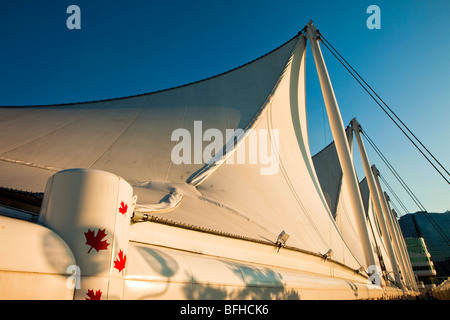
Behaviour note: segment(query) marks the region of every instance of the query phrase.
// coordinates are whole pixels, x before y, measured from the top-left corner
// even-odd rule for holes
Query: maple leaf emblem
[[[97,290],[94,295],[94,290],[92,290],[88,289],[87,296],[90,297],[85,299],[88,300],[100,300],[102,294],[101,290]]]
[[[87,245],[91,246],[87,253],[88,253],[94,248],[97,252],[101,250],[107,250],[109,243],[107,243],[107,240],[101,240],[106,236],[105,229],[100,229],[98,230],[96,235],[95,236],[95,232],[89,229],[88,232],[85,232],[86,242]]]
[[[122,200],[121,205],[119,208],[119,212],[125,215],[127,211],[128,208],[127,204],[125,204]]]
[[[115,267],[118,271],[123,273],[123,269],[125,268],[127,256],[123,254],[123,252],[121,249],[118,254],[118,258],[114,261],[114,269]]]

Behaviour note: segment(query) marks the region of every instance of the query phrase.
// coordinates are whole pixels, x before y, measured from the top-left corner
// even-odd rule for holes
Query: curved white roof
[[[133,185],[140,204],[156,203],[173,189],[184,195],[180,204],[171,211],[154,215],[176,222],[263,241],[276,241],[278,235],[283,229],[291,235],[287,245],[318,254],[324,254],[331,248],[335,254],[331,258],[357,270],[362,263],[346,244],[335,222],[319,183],[308,146],[305,100],[305,39],[298,35],[280,47],[257,60],[218,76],[184,86],[158,92],[111,100],[66,105],[0,108],[0,186],[43,192],[48,178],[57,171],[70,168],[90,168],[104,170],[120,176]],[[226,129],[244,129],[245,133],[237,138],[237,147],[228,148],[224,158],[218,157],[211,163],[200,162],[176,164],[171,157],[174,147],[180,143],[171,136],[176,129],[186,129],[194,139],[199,130],[193,127],[196,121],[201,121],[203,133],[208,129],[216,129],[226,138]],[[255,151],[254,138],[267,143],[267,155],[274,153],[277,163],[264,161],[259,149],[263,145],[257,144],[258,158],[252,162],[249,158]],[[241,152],[248,158],[242,163],[233,157]],[[269,171],[271,165],[275,165],[275,170]],[[203,147],[211,143],[203,141]]]

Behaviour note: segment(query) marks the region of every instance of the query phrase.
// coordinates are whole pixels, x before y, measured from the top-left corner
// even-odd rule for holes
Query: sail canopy
[[[174,189],[184,196],[178,205],[167,212],[155,212],[155,216],[179,223],[262,241],[275,242],[281,231],[291,234],[286,245],[316,254],[324,254],[332,250],[332,259],[355,269],[364,266],[361,252],[352,251],[338,227],[323,192],[309,151],[305,99],[305,59],[306,39],[300,34],[275,50],[245,65],[220,75],[184,86],[142,95],[102,101],[61,105],[15,107],[0,107],[0,185],[4,187],[40,192],[44,191],[47,179],[57,171],[72,168],[88,168],[108,171],[125,179],[133,186],[138,198],[138,205],[157,203]]]

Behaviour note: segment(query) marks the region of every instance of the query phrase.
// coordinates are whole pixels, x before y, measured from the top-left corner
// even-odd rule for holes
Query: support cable
[[[385,178],[380,174],[379,173],[380,178],[387,187],[391,193],[397,201],[398,203],[403,209],[405,213],[406,214],[410,212],[397,195],[392,188],[387,182]],[[398,211],[398,208],[395,209]]]
[[[386,109],[387,108],[393,115],[425,150],[446,173],[446,174],[450,176],[450,174],[436,158],[432,154],[423,144],[399,118],[392,110],[367,83],[354,69],[339,53],[326,39],[323,35],[320,35],[323,44],[344,67],[361,86],[379,106],[388,116],[417,149],[434,168],[442,177],[449,185],[450,182],[444,175],[421,149],[389,113]],[[376,96],[385,106],[384,108],[379,101],[375,97]],[[366,85],[364,87],[363,83]]]
[[[369,143],[380,157],[385,164],[405,190],[407,193],[418,207],[420,211],[427,211],[426,209],[412,191],[398,173],[395,169],[390,163],[381,151],[375,144],[365,131],[361,128],[361,132]]]
[[[407,185],[379,149],[370,138],[364,130],[360,127],[362,133],[369,143],[373,148],[396,178],[401,185],[423,213],[429,221],[432,226],[443,239],[446,244],[450,246],[450,239],[445,233],[439,225],[429,213]],[[380,173],[379,175],[381,179],[405,211],[407,213],[409,212],[396,194],[383,176]],[[398,209],[395,210],[399,213]],[[390,203],[393,204],[393,202]]]

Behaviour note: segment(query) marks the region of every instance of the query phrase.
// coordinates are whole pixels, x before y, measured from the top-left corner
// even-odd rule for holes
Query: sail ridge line
[[[226,142],[222,149],[221,154],[216,154],[210,159],[215,161],[211,163],[207,163],[201,168],[192,174],[186,181],[186,183],[194,185],[196,187],[202,183],[206,179],[228,159],[251,134],[256,126],[261,120],[263,116],[271,105],[274,94],[286,72],[287,68],[292,64],[292,61],[298,42],[294,47],[287,62],[274,86],[264,102],[244,129],[242,134],[237,137],[237,142],[235,143]],[[221,156],[218,160],[214,158]],[[303,37],[299,38],[305,41]]]
[[[87,104],[98,103],[140,97],[169,91],[193,85],[225,75],[232,72],[240,69],[258,61],[271,54],[289,43],[300,36],[302,35],[299,33],[274,49],[268,52],[263,55],[248,62],[239,66],[218,74],[211,76],[198,80],[191,82],[168,88],[158,90],[144,93],[112,98],[102,99],[97,100],[85,101],[66,103],[46,104],[38,105],[30,105],[4,106],[0,106],[0,108],[29,108],[52,107],[61,107],[74,105]]]

